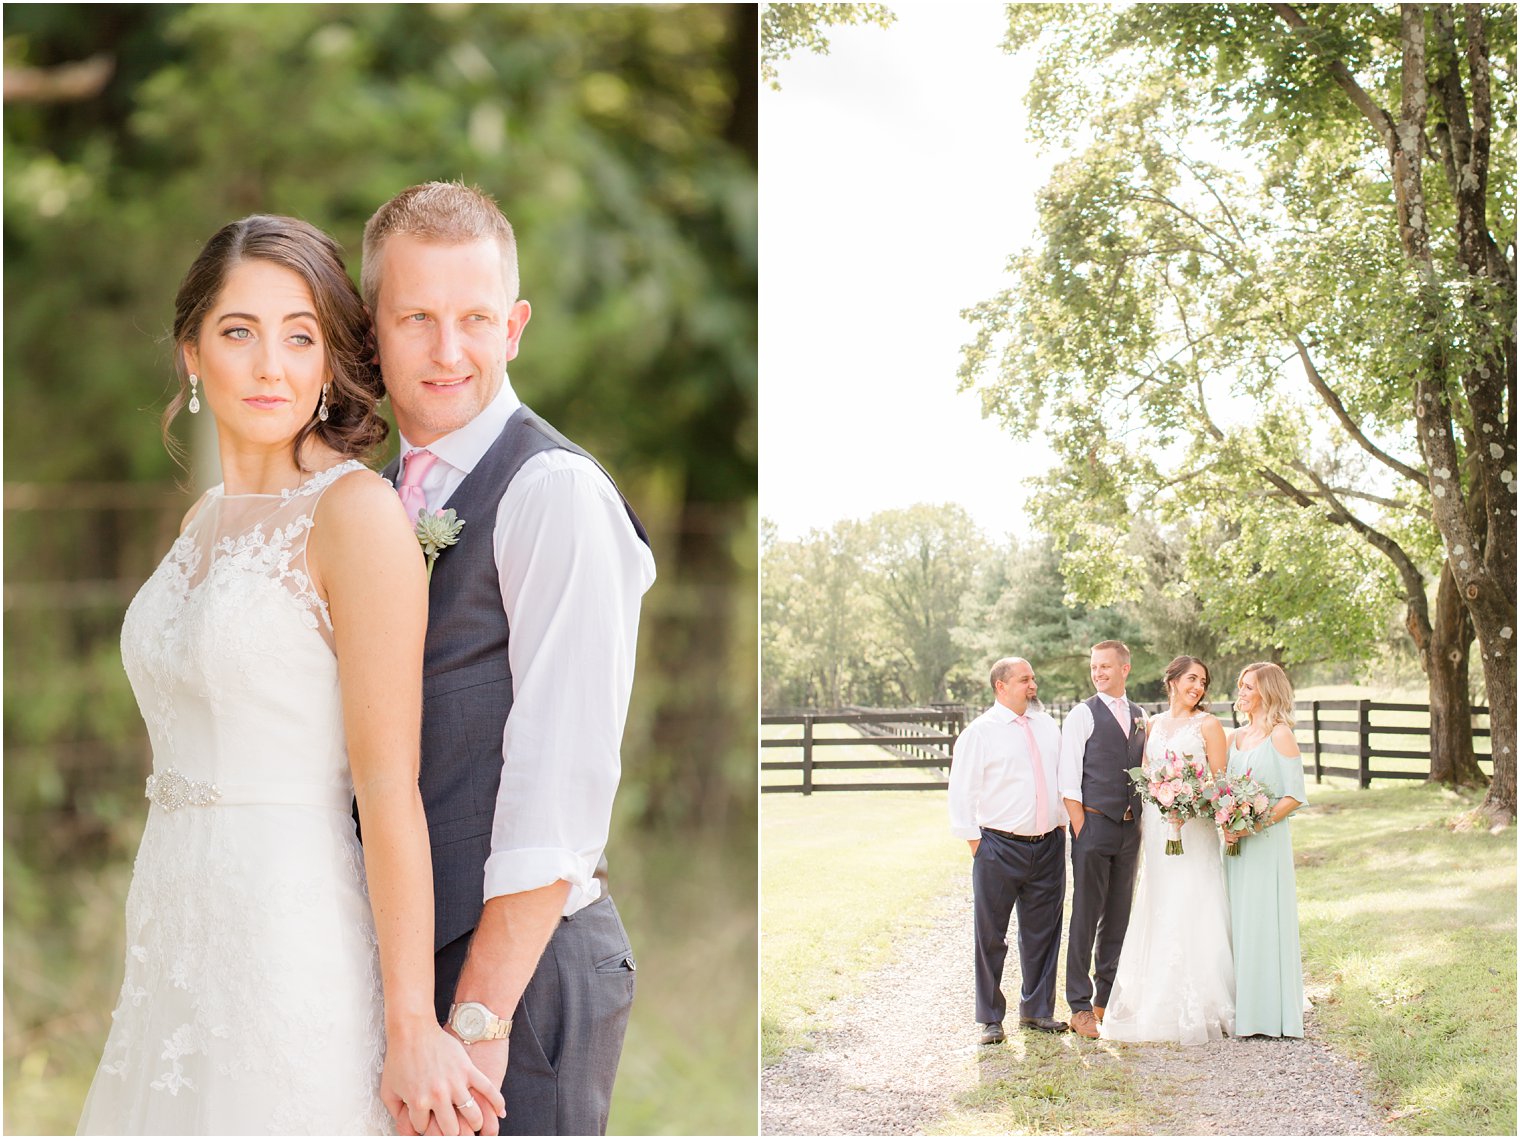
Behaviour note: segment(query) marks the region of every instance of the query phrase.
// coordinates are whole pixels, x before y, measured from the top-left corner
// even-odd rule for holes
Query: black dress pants
[[[976,1016],[978,1023],[1001,1023],[1006,1016],[1006,1001],[1000,985],[1008,949],[1007,934],[1011,913],[1017,908],[1021,982],[1020,1017],[1047,1017],[1052,1016],[1065,890],[1065,830],[1058,828],[1036,842],[1025,842],[985,828],[972,867],[975,919],[976,963]]]

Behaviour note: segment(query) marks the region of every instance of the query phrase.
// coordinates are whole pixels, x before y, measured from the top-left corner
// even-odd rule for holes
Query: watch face
[[[455,1029],[462,1038],[477,1038],[483,1035],[486,1029],[486,1022],[487,1018],[484,1010],[477,1005],[465,1005],[456,1010],[455,1021]]]

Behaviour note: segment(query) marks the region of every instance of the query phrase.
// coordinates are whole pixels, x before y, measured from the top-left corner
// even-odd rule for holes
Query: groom
[[[1130,670],[1130,650],[1119,640],[1104,640],[1090,650],[1090,675],[1097,694],[1073,708],[1062,725],[1060,785],[1072,831],[1073,903],[1067,946],[1066,999],[1072,1011],[1071,1030],[1085,1037],[1094,1039],[1112,988],[1129,917],[1140,847],[1140,802],[1126,771],[1142,764],[1146,722],[1143,710],[1125,696],[1125,683]],[[1096,972],[1090,973],[1096,941]]]
[[[1060,734],[1055,721],[1038,707],[1033,667],[1021,658],[1003,658],[994,664],[989,677],[996,702],[964,729],[954,744],[948,796],[952,833],[967,840],[972,854],[976,977],[976,1011],[981,1045],[1002,1042],[1006,1000],[1001,987],[1010,915],[1017,906],[1021,985],[1020,1026],[1047,1032],[1065,1032],[1067,1025],[1053,1017],[1065,876],[1064,810],[1056,792]]]
[[[607,888],[603,851],[620,770],[619,748],[630,695],[641,597],[655,578],[647,537],[632,510],[596,461],[521,404],[505,375],[531,313],[519,296],[514,231],[490,197],[462,184],[430,183],[405,190],[379,209],[365,226],[362,289],[373,316],[382,371],[401,436],[401,455],[384,472],[396,484],[410,515],[449,507],[465,522],[457,545],[442,549],[432,570],[424,665],[424,706],[420,785],[430,831],[435,897],[435,1000],[439,1018],[466,1043],[473,1063],[503,1084],[506,1134],[603,1134],[634,987],[634,957]],[[497,1119],[481,1104],[488,1134]]]

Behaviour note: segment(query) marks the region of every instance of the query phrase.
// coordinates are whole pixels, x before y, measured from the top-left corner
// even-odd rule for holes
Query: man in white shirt
[[[1094,1040],[1111,991],[1128,922],[1140,849],[1140,804],[1127,770],[1140,766],[1145,746],[1147,720],[1142,709],[1125,696],[1125,683],[1130,670],[1130,651],[1122,642],[1110,639],[1091,648],[1090,673],[1097,694],[1072,708],[1061,728],[1060,788],[1072,830],[1073,905],[1067,948],[1066,1000],[1072,1011],[1071,1030]]]
[[[388,470],[409,512],[454,508],[465,523],[458,543],[440,551],[431,572],[420,785],[429,825],[434,870],[436,1010],[484,1073],[502,1081],[508,1134],[603,1134],[634,985],[634,958],[607,889],[603,854],[620,767],[619,748],[631,690],[640,601],[655,575],[643,526],[597,462],[521,404],[506,377],[532,310],[519,295],[515,237],[493,200],[471,187],[431,182],[402,192],[376,212],[365,229],[362,288],[375,323],[379,360],[402,439],[400,457]],[[481,1104],[487,1133],[496,1134],[497,1118]]]
[[[966,727],[955,742],[949,785],[951,831],[968,842],[973,858],[976,958],[976,1013],[981,1044],[1002,1042],[1006,1000],[1001,988],[1010,915],[1017,906],[1021,986],[1019,1013],[1021,1027],[1063,1033],[1068,1025],[1053,1018],[1055,986],[1065,888],[1065,810],[1057,792],[1060,733],[1053,719],[1038,708],[1036,683],[1031,664],[1020,658],[1003,658],[993,665],[990,678],[996,702]]]

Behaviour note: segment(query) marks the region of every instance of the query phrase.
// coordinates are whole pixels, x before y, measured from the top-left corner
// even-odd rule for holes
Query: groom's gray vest
[[[522,465],[541,451],[563,449],[596,461],[523,405],[511,415],[500,436],[444,504],[466,522],[458,544],[442,551],[433,566],[424,665],[420,785],[432,851],[435,950],[464,935],[477,925],[483,906],[484,867],[491,850],[491,833],[503,760],[503,730],[514,699],[508,652],[509,633],[492,541],[499,502]],[[643,528],[626,499],[622,500],[639,538],[649,544]],[[395,483],[400,458],[385,468],[384,476]],[[596,872],[607,895],[605,855]]]
[[[1101,696],[1096,694],[1085,702],[1092,716],[1094,729],[1086,745],[1083,760],[1082,791],[1084,804],[1095,809],[1114,821],[1122,821],[1128,808],[1137,820],[1140,814],[1140,800],[1127,773],[1129,769],[1140,766],[1144,752],[1145,738],[1142,709],[1127,700],[1132,729],[1127,739],[1119,723]]]

